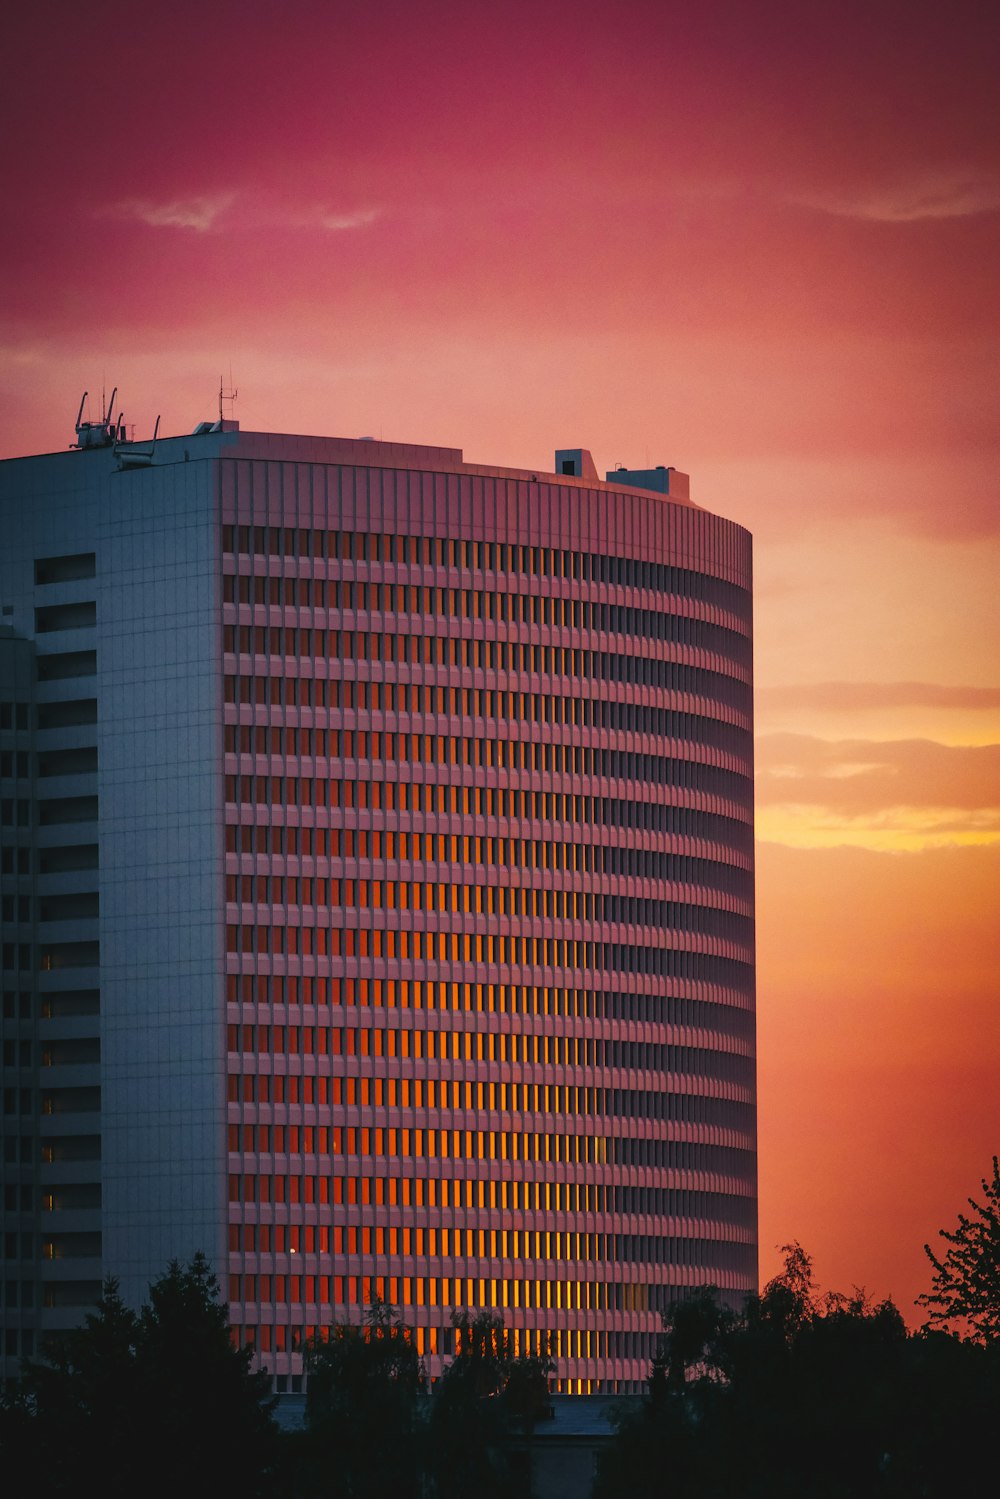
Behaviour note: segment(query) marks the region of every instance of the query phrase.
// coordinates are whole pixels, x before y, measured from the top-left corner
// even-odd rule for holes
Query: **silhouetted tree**
[[[546,1418],[550,1408],[548,1381],[554,1367],[551,1357],[547,1355],[515,1355],[508,1363],[503,1399],[509,1441],[512,1434],[520,1435],[524,1443],[524,1465],[520,1499],[528,1499],[531,1493],[533,1440],[537,1423]]]
[[[136,1382],[162,1451],[156,1472],[162,1491],[175,1496],[218,1493],[221,1489],[248,1495],[266,1491],[274,1431],[270,1416],[274,1404],[268,1374],[251,1372],[252,1349],[233,1346],[226,1307],[219,1299],[218,1282],[205,1256],[198,1252],[186,1267],[173,1260],[164,1275],[151,1285],[149,1302],[140,1312]]]
[[[617,1440],[601,1460],[599,1499],[696,1499],[944,1499],[970,1485],[998,1383],[982,1349],[937,1334],[910,1336],[892,1301],[873,1302],[860,1290],[849,1297],[815,1292],[809,1258],[798,1245],[785,1246],[785,1269],[736,1316],[718,1305],[712,1289],[669,1313],[663,1348],[652,1373],[649,1398],[622,1423]]]
[[[18,1390],[7,1398],[0,1422],[4,1471],[9,1474],[31,1457],[31,1492],[39,1496],[76,1495],[92,1476],[103,1494],[194,1499],[231,1490],[249,1496],[269,1492],[274,1451],[268,1376],[250,1373],[251,1352],[232,1347],[225,1308],[218,1300],[218,1285],[205,1257],[199,1253],[186,1268],[175,1261],[150,1288],[150,1302],[137,1316],[122,1302],[115,1279],[106,1280],[98,1306],[79,1327],[47,1346],[43,1360],[25,1362]]]
[[[716,1287],[706,1287],[682,1301],[674,1302],[664,1317],[664,1332],[651,1372],[651,1394],[655,1400],[664,1394],[675,1395],[684,1391],[689,1379],[715,1367],[721,1355],[720,1342],[730,1324],[732,1313],[719,1302]]]
[[[501,1314],[487,1311],[471,1317],[458,1314],[453,1318],[456,1338],[456,1354],[435,1387],[431,1412],[428,1455],[429,1467],[439,1499],[524,1499],[530,1478],[512,1462],[511,1435],[518,1432],[530,1442],[532,1430],[547,1405],[547,1379],[552,1366],[548,1356],[515,1356],[512,1335],[505,1328]]]
[[[982,1344],[1000,1338],[1000,1164],[994,1155],[992,1179],[982,1179],[984,1203],[968,1198],[974,1217],[959,1213],[958,1227],[953,1231],[939,1230],[939,1235],[950,1246],[940,1259],[927,1244],[925,1251],[933,1267],[933,1290],[919,1297],[917,1302],[929,1309],[928,1326],[948,1327],[956,1323],[972,1340]]]
[[[361,1325],[334,1325],[327,1339],[308,1344],[305,1355],[308,1377],[306,1409],[307,1492],[334,1493],[347,1499],[380,1499],[384,1494],[404,1499],[420,1494],[421,1483],[424,1371],[410,1332],[393,1309],[376,1299]]]
[[[48,1344],[45,1361],[25,1361],[20,1382],[4,1392],[0,1421],[0,1469],[7,1474],[31,1471],[33,1493],[54,1496],[79,1492],[80,1473],[101,1471],[103,1490],[113,1497],[133,1492],[136,1468],[143,1450],[137,1434],[144,1414],[135,1379],[139,1325],[137,1317],[121,1300],[116,1279],[108,1277],[94,1312],[87,1314],[82,1325]]]

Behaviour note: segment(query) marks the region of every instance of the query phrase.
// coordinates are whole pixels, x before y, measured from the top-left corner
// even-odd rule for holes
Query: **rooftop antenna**
[[[225,420],[224,409],[224,403],[228,402],[230,406],[230,419],[234,419],[234,404],[239,392],[233,385],[232,368],[230,364],[230,373],[229,390],[225,388],[224,377],[220,374],[219,399],[219,418],[220,424]]]
[[[114,455],[118,462],[119,469],[127,469],[152,466],[154,460],[160,422],[159,414],[156,419],[153,436],[147,447],[125,442],[123,437],[115,438]]]
[[[88,399],[88,391],[83,392],[75,427],[77,441],[70,446],[80,449],[110,446],[118,440],[118,426],[113,419],[114,406],[117,395],[117,386],[113,391],[109,408],[105,403],[105,394],[102,386],[102,405],[101,418],[99,422],[83,418]]]

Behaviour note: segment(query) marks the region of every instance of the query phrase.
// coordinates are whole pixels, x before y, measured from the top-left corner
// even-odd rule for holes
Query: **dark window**
[[[94,578],[96,573],[96,558],[94,553],[71,555],[36,559],[34,566],[36,586],[80,579]]]

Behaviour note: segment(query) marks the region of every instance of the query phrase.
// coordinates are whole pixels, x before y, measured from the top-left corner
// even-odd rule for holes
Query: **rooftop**
[[[160,438],[157,428],[151,438],[138,440],[125,437],[126,427],[109,412],[100,422],[82,421],[82,403],[76,426],[77,441],[66,451],[45,456],[79,462],[81,454],[109,456],[117,469],[133,469],[210,458],[257,459],[413,470],[440,473],[474,474],[544,484],[555,483],[602,491],[640,490],[657,493],[681,505],[691,505],[688,475],[668,466],[632,470],[619,465],[601,479],[589,451],[583,448],[556,449],[552,470],[517,468],[465,462],[463,449],[377,440],[372,437],[348,438],[242,431],[237,421],[200,422],[191,434]],[[12,463],[33,461],[27,458],[4,460]]]

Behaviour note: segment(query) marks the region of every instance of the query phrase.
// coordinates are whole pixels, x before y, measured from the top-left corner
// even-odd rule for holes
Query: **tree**
[[[253,1350],[232,1345],[226,1307],[219,1299],[218,1281],[204,1254],[198,1252],[186,1266],[173,1260],[164,1275],[151,1285],[149,1302],[140,1312],[135,1379],[154,1438],[162,1449],[157,1476],[163,1491],[172,1494],[216,1494],[220,1488],[251,1495],[266,1490],[274,1430],[270,1417],[274,1402],[267,1373],[251,1371]]]
[[[651,1374],[651,1394],[654,1400],[665,1394],[674,1395],[684,1392],[689,1378],[696,1377],[714,1364],[718,1356],[719,1345],[732,1315],[719,1301],[717,1287],[709,1286],[698,1290],[692,1295],[672,1304],[663,1319],[664,1332]]]
[[[509,1495],[523,1499],[526,1489],[525,1474],[519,1476],[513,1463],[511,1438],[515,1433],[526,1439],[529,1462],[531,1432],[547,1404],[547,1382],[552,1365],[548,1355],[524,1356],[515,1354],[513,1340],[498,1312],[485,1311],[473,1316],[455,1313],[456,1354],[435,1387],[429,1434],[429,1462],[439,1499],[505,1499]]]
[[[524,1443],[524,1472],[520,1495],[530,1495],[532,1484],[532,1456],[534,1431],[539,1421],[545,1419],[550,1410],[548,1380],[555,1366],[547,1352],[543,1355],[515,1355],[508,1364],[503,1395],[504,1409],[508,1432],[520,1435]]]
[[[327,1339],[310,1343],[304,1352],[308,1378],[306,1408],[306,1490],[327,1495],[331,1490],[331,1475],[336,1473],[336,1493],[350,1499],[375,1499],[388,1494],[404,1499],[420,1493],[422,1417],[425,1375],[410,1332],[393,1309],[376,1299],[361,1326],[344,1324],[331,1326]]]
[[[4,1472],[30,1471],[23,1464],[31,1458],[31,1492],[42,1497],[79,1493],[82,1475],[99,1474],[101,1492],[111,1496],[178,1496],[194,1499],[232,1490],[248,1496],[270,1492],[273,1430],[268,1376],[250,1373],[251,1351],[232,1347],[225,1308],[218,1300],[218,1285],[205,1257],[199,1254],[186,1267],[175,1261],[150,1288],[150,1301],[137,1316],[122,1302],[115,1279],[106,1280],[98,1306],[80,1326],[46,1348],[44,1360],[25,1362],[18,1392],[6,1402],[0,1422]]]
[[[784,1246],[785,1268],[737,1314],[720,1305],[711,1287],[672,1307],[665,1320],[665,1338],[650,1379],[650,1398],[621,1425],[619,1438],[601,1458],[599,1499],[653,1499],[666,1491],[666,1473],[672,1499],[836,1499],[896,1493],[884,1484],[886,1455],[895,1451],[903,1405],[897,1393],[905,1359],[906,1329],[892,1303],[873,1305],[860,1291],[851,1297],[815,1293],[810,1257],[796,1244]]]
[[[939,1229],[939,1235],[950,1246],[941,1258],[927,1245],[923,1246],[934,1270],[932,1291],[919,1297],[917,1303],[930,1309],[927,1325],[948,1328],[952,1322],[962,1326],[971,1340],[983,1345],[1000,1338],[1000,1164],[994,1155],[992,1179],[982,1179],[984,1203],[968,1198],[974,1217],[959,1213],[958,1227],[953,1231]]]
[[[83,1325],[48,1345],[45,1361],[25,1361],[17,1388],[5,1392],[0,1429],[0,1459],[4,1472],[32,1471],[32,1492],[54,1496],[79,1492],[80,1472],[101,1471],[103,1491],[114,1497],[134,1491],[136,1466],[141,1449],[136,1433],[143,1410],[135,1388],[135,1371],[139,1321],[120,1296],[116,1279],[107,1278],[95,1310],[86,1316]],[[45,1453],[44,1464],[37,1464],[38,1453]]]

